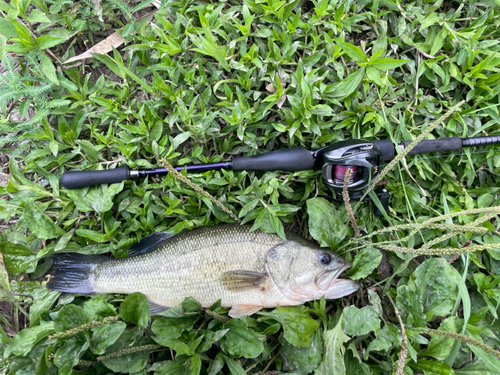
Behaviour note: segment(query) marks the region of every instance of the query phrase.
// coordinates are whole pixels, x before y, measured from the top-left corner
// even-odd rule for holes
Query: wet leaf
[[[119,314],[122,319],[128,322],[136,324],[139,328],[144,328],[147,326],[151,316],[148,301],[146,297],[141,293],[137,292],[128,295],[122,303],[119,308]]]
[[[85,301],[84,305],[84,309],[90,314],[92,320],[98,321],[111,316],[116,316],[117,314],[115,307],[109,303],[101,299],[94,298],[90,300]]]
[[[31,232],[39,238],[44,239],[51,239],[55,237],[63,235],[64,231],[58,226],[41,210],[37,208],[32,197],[26,203],[24,214],[24,218]]]
[[[345,334],[342,328],[343,322],[343,315],[341,315],[338,322],[334,328],[326,331],[323,336],[324,338],[324,348],[325,346],[323,362],[320,365],[314,374],[321,375],[329,375],[333,374],[338,375],[346,375],[346,370],[344,360],[344,356],[345,350],[344,343],[348,341],[351,338]]]
[[[59,347],[55,353],[54,358],[54,363],[59,369],[59,374],[64,375],[68,375],[72,373],[72,368],[78,364],[79,360],[83,354],[89,346],[89,342],[87,340],[83,342],[75,339],[68,339]]]
[[[353,336],[358,336],[367,334],[372,331],[377,332],[380,330],[380,319],[377,313],[374,308],[370,306],[366,306],[360,309],[354,306],[349,306],[344,309],[343,316],[343,329],[346,334]]]
[[[311,236],[323,246],[333,248],[337,245],[346,237],[349,232],[349,228],[345,219],[347,216],[345,213],[345,209],[336,209],[330,202],[323,198],[312,198],[307,201],[307,211],[309,218],[309,229]]]
[[[315,331],[316,332],[319,327],[319,323],[310,317],[308,310],[305,306],[298,306],[294,307],[278,307],[271,312],[260,312],[259,314],[271,317],[281,323],[284,330],[284,336],[287,341],[293,345],[299,347],[309,347],[311,344],[311,338]]]
[[[122,356],[102,360],[102,363],[111,370],[117,373],[135,373],[141,371],[146,367],[150,353],[146,350],[133,353],[121,355]],[[106,353],[111,353],[116,352],[122,349],[138,346],[148,345],[153,343],[155,343],[145,337],[137,334],[137,330],[135,329],[124,331],[118,340],[112,345],[107,348]]]
[[[57,332],[62,332],[82,325],[90,322],[90,317],[87,311],[81,307],[76,305],[70,304],[62,307],[57,313],[53,313],[54,327]]]
[[[387,351],[393,347],[399,345],[401,341],[401,336],[398,327],[391,323],[386,323],[382,329],[378,332],[375,339],[370,342],[363,356],[364,360],[366,361],[370,352],[373,351]]]
[[[311,346],[305,348],[301,347],[297,347],[291,344],[281,336],[280,341],[281,345],[280,354],[283,359],[284,370],[301,375],[309,374],[316,369],[322,360],[323,346],[323,332],[319,330],[313,334],[311,341]]]
[[[115,343],[119,338],[124,331],[126,327],[126,322],[112,322],[92,329],[92,336],[90,340],[90,347],[91,351],[95,354],[103,354],[106,352],[106,348]]]
[[[244,321],[236,319],[231,319],[225,326],[230,329],[225,335],[221,347],[225,352],[238,357],[251,358],[255,358],[259,356],[264,349],[264,343],[265,335],[259,334],[247,326]]]
[[[50,310],[50,309],[55,303],[58,297],[60,296],[61,292],[48,290],[37,298],[35,300],[29,311],[30,327],[37,326],[40,322],[40,318],[42,314]]]
[[[27,272],[33,272],[35,268],[37,261],[36,253],[35,255],[27,246],[21,243],[14,243],[9,241],[0,242],[0,251],[2,252],[6,267],[9,273],[16,275]]]
[[[27,328],[20,331],[17,335],[13,337],[8,346],[5,355],[7,356],[11,353],[18,355],[24,356],[28,354],[35,345],[41,340],[50,334],[54,332],[54,323],[50,322],[41,322],[41,324],[31,328]]]
[[[423,305],[419,302],[419,297],[416,292],[412,290],[406,285],[400,285],[397,289],[396,305],[401,314],[403,321],[415,327],[426,327],[425,318]],[[412,325],[410,321],[414,323]]]
[[[196,322],[197,318],[192,316],[185,316],[176,318],[172,317],[161,317],[155,320],[154,321],[151,326],[152,331],[156,334],[158,338],[172,339],[176,339],[180,337],[184,331],[188,331],[192,329],[195,322]]]
[[[455,274],[446,260],[442,258],[433,258],[427,260],[416,269],[414,274],[416,278],[415,282],[417,289],[420,304],[424,306],[424,313],[428,313],[432,312],[433,316],[444,316],[449,314],[454,305],[458,288],[455,281]]]
[[[455,340],[453,339],[437,335],[433,335],[426,349],[419,354],[422,356],[429,356],[439,360],[443,360],[447,358],[450,353]],[[444,320],[443,320],[438,329],[438,330],[447,332],[458,333],[461,328],[463,321],[455,317],[450,317]]]
[[[367,277],[372,271],[378,267],[382,259],[382,253],[377,249],[373,247],[365,247],[356,255],[354,259],[352,268],[347,273],[350,279],[357,280]]]
[[[242,368],[240,364],[239,364],[235,361],[229,357],[225,356],[224,355],[224,359],[232,375],[246,375],[246,371]]]

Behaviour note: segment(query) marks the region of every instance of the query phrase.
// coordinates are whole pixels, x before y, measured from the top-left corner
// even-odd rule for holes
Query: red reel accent
[[[338,165],[334,165],[333,172],[333,177],[339,182],[344,182],[344,179],[348,169],[351,169],[351,175],[349,179],[349,182],[353,182],[356,175],[357,170],[357,166],[356,165],[344,166]]]

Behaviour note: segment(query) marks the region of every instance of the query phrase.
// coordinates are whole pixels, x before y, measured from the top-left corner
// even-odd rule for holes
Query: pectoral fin
[[[221,280],[223,284],[228,290],[233,291],[242,291],[256,289],[261,288],[264,282],[270,275],[253,271],[241,270],[235,270],[233,271],[224,272],[221,276]]]
[[[262,309],[262,306],[254,305],[246,305],[242,304],[240,305],[234,305],[230,310],[228,315],[234,318],[241,316],[248,316],[253,314],[257,312]]]

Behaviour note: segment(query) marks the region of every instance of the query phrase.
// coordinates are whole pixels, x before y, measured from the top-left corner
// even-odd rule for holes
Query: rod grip
[[[314,158],[313,153],[306,149],[301,147],[296,148],[283,149],[247,157],[240,157],[232,159],[232,169],[236,171],[241,171],[245,170],[250,171],[300,171],[314,168]]]
[[[96,185],[105,184],[117,183],[130,179],[130,170],[128,166],[118,168],[98,171],[94,170],[88,171],[72,171],[64,172],[62,176],[62,184],[65,188],[70,189],[78,188]]]
[[[444,151],[457,151],[461,150],[462,146],[462,139],[458,137],[447,138],[430,140],[423,140],[418,143],[407,155],[412,155]],[[411,141],[405,141],[400,144],[405,148],[411,144]]]

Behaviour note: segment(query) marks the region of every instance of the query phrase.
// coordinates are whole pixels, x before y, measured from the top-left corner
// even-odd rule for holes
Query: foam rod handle
[[[412,155],[444,151],[457,151],[461,150],[462,146],[462,139],[458,137],[453,137],[449,138],[429,140],[423,140],[416,145],[409,153],[408,155]],[[412,142],[406,141],[401,144],[406,148]]]
[[[118,168],[98,171],[93,170],[91,171],[69,171],[62,174],[62,183],[65,188],[70,189],[78,188],[96,185],[118,183],[130,178],[129,172],[130,170],[128,166]]]
[[[313,153],[306,149],[298,147],[300,148],[292,148],[273,151],[253,156],[234,158],[232,161],[232,169],[236,171],[241,171],[245,170],[250,171],[298,171],[310,169],[314,168],[314,160]]]

